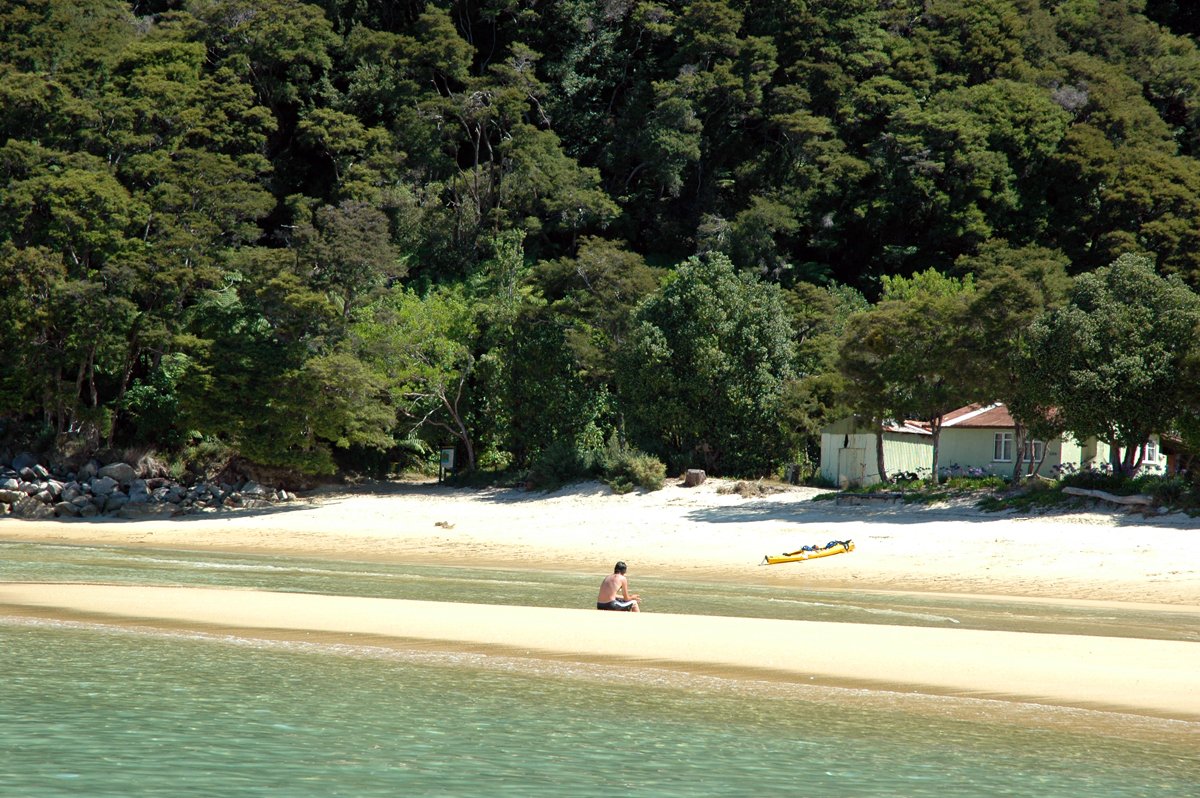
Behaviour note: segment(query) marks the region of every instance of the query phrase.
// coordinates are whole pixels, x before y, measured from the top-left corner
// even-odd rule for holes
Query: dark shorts
[[[629,601],[618,599],[605,603],[597,602],[597,610],[631,611],[635,601]]]

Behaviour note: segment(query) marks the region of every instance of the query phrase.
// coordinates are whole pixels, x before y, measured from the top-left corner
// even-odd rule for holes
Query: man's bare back
[[[629,593],[626,571],[626,566],[624,562],[618,562],[613,573],[603,579],[597,599],[597,608],[602,609],[639,612],[639,595]]]

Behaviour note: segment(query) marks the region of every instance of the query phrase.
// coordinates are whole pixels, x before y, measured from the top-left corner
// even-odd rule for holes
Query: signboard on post
[[[440,448],[439,481],[443,481],[446,476],[454,471],[455,451],[454,447]]]

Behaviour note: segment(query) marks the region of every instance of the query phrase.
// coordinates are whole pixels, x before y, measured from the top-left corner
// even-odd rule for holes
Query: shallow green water
[[[384,564],[125,548],[0,542],[0,581],[42,581],[205,586],[235,586],[280,591],[458,602],[592,608],[601,575],[587,576],[571,573]],[[1018,631],[1048,632],[1200,641],[1200,614],[1127,609],[1117,613],[1101,608],[933,594],[888,594],[644,578],[631,571],[632,588],[643,596],[645,610],[655,612]]]
[[[0,796],[389,796],[400,795],[667,796],[1069,796],[1073,798],[1195,796],[1200,777],[1200,724],[1013,704],[727,680],[650,669],[612,668],[487,656],[270,641],[0,617]],[[239,586],[320,593],[549,606],[591,606],[599,575],[400,566],[110,548],[0,543],[0,580]],[[653,611],[932,625],[1136,634],[1196,640],[1195,617],[1152,612],[1127,613],[945,597],[912,597],[635,579]]]
[[[0,794],[18,796],[344,796],[445,795],[826,796],[1193,796],[1200,774],[1196,729],[1180,724],[1087,713],[1020,710],[996,703],[919,699],[846,691],[841,700],[795,688],[646,673],[626,678],[609,670],[483,657],[409,654],[370,649],[122,631],[88,625],[0,621],[0,763]]]

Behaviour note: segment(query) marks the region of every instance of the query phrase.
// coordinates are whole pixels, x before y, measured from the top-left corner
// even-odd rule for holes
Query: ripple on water
[[[1051,796],[1189,795],[1200,771],[1195,753],[1198,725],[1022,704],[728,679],[670,671],[356,645],[264,640],[202,632],[115,629],[96,624],[20,620],[0,623],[0,668],[9,676],[0,697],[0,744],[7,753],[2,777],[21,796],[57,795],[67,779],[76,795],[261,795],[264,789],[291,796],[430,794],[610,795],[614,784],[633,795],[790,795],[803,783],[806,795],[1028,795]]]

